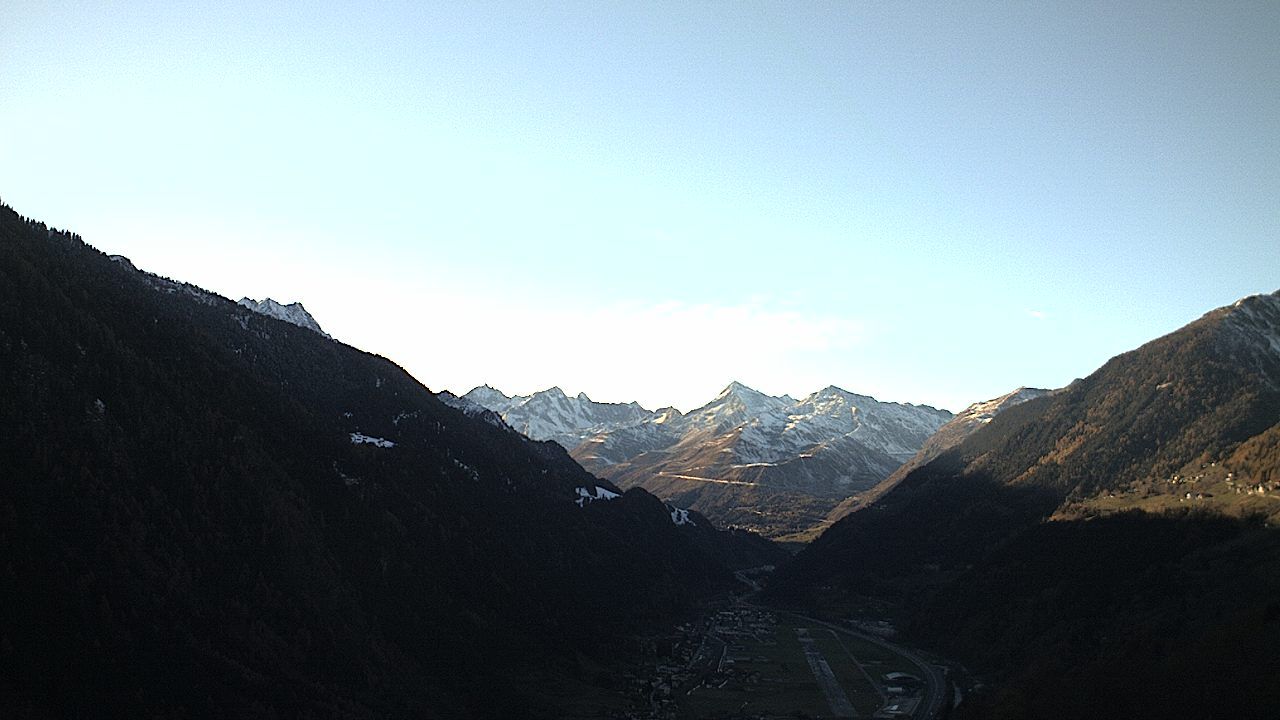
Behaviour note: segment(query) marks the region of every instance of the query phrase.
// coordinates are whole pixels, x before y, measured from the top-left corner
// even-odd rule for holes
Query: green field
[[[839,638],[843,644],[864,666],[869,674],[877,678],[881,675],[891,672],[903,672],[914,675],[920,675],[920,669],[897,653],[857,637],[840,633]]]
[[[760,672],[759,683],[732,681],[723,688],[701,687],[679,700],[683,714],[687,718],[708,718],[732,712],[768,713],[787,714],[798,711],[814,717],[829,715],[830,709],[811,673],[797,638],[794,625],[779,622],[773,635],[762,636],[760,643],[747,638],[729,652],[731,657],[740,658],[735,664],[735,672],[741,675]]]
[[[896,670],[918,673],[917,669],[904,659],[878,646],[799,619],[781,617],[772,635],[740,639],[729,653],[735,660],[733,673],[723,688],[697,687],[692,694],[679,698],[682,716],[690,720],[717,717],[738,713],[792,716],[798,712],[813,718],[833,718],[831,708],[807,661],[796,629],[806,629],[850,701],[861,716],[870,717],[882,704],[880,694],[867,678],[867,672],[873,677]],[[866,674],[859,668],[854,658],[865,665]],[[754,682],[747,680],[753,673],[760,673]]]

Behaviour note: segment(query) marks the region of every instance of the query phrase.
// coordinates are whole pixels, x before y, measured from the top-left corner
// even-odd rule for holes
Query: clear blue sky
[[[1280,288],[1280,3],[493,3],[144,3],[9,2],[0,5],[0,197],[18,211],[79,232],[98,248],[229,296],[301,300],[336,338],[395,359],[430,387],[464,391],[481,382],[523,393],[555,384],[606,400],[695,407],[733,378],[772,393],[801,394],[831,384],[890,399],[957,409],[1020,385],[1061,386],[1124,351],[1240,297]]]

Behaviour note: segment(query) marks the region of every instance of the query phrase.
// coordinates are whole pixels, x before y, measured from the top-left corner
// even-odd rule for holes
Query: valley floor
[[[854,628],[753,604],[754,592],[707,609],[698,620],[675,626],[669,635],[647,639],[646,651],[630,659],[617,673],[623,685],[615,700],[626,698],[627,710],[614,706],[607,717],[635,720],[700,720],[712,718],[913,718],[917,720],[940,718],[950,706],[954,690],[943,667],[913,651]]]

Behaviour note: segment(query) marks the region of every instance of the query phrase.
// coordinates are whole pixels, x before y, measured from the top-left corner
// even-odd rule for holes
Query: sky
[[[68,2],[9,0],[0,5],[0,199],[25,215],[74,231],[104,252],[129,256],[138,267],[226,295],[303,302],[326,330],[345,343],[392,358],[430,388],[463,392],[483,382],[517,394],[555,386],[600,400],[695,408],[733,379],[769,393],[801,396],[831,384],[879,398],[956,409],[1020,386],[1061,387],[1121,353],[1246,295],[1280,287],[1280,3],[483,2],[448,3]]]

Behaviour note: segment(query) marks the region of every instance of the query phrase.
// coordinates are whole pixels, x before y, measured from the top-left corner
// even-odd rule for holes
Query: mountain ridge
[[[555,441],[570,450],[592,434],[637,423],[650,413],[636,403],[604,403],[593,401],[583,392],[572,398],[557,386],[525,396],[509,396],[485,384],[472,389],[461,397],[496,413],[515,430],[533,439]]]
[[[332,339],[330,335],[323,330],[315,319],[299,301],[287,304],[280,303],[268,297],[261,301],[257,301],[247,297],[242,297],[237,304],[264,315],[276,318],[313,331],[328,339]]]
[[[891,490],[913,470],[925,464],[961,442],[1006,409],[1055,391],[1023,386],[995,398],[971,404],[941,427],[925,441],[918,452],[890,474],[887,478],[863,494],[845,499],[830,512],[821,525],[814,527],[819,531],[855,511],[870,504]]]
[[[799,531],[820,520],[841,500],[882,480],[913,454],[952,414],[926,405],[884,402],[831,385],[798,399],[764,394],[739,381],[732,381],[704,405],[684,413],[672,407],[650,412],[637,404],[594,403],[582,393],[574,401],[555,388],[528,396],[509,396],[484,384],[463,396],[499,414],[518,431],[562,443],[585,468],[624,487],[643,486],[668,501],[701,511],[718,524],[740,526],[776,536]]]

